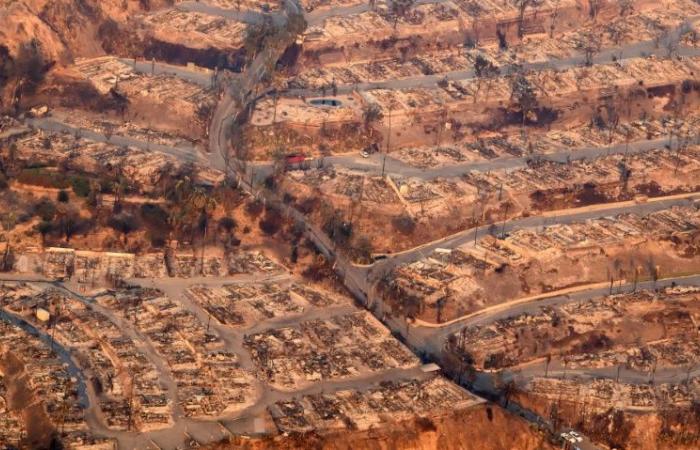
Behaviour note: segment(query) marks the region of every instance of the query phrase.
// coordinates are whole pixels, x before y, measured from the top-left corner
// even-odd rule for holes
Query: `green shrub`
[[[84,177],[80,176],[72,176],[71,181],[72,189],[75,194],[80,197],[85,198],[90,194],[90,184],[89,180]]]
[[[57,189],[67,189],[71,184],[64,174],[47,170],[43,168],[29,168],[21,171],[17,177],[19,182],[24,184]]]

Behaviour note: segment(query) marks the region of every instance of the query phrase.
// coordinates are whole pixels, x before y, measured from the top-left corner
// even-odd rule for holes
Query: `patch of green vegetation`
[[[17,179],[20,183],[30,185],[59,189],[65,189],[70,186],[70,182],[67,176],[61,173],[52,171],[42,168],[28,168],[23,170],[18,174]]]
[[[71,181],[72,189],[75,194],[80,197],[86,198],[90,193],[91,188],[90,187],[90,182],[87,178],[80,176],[72,176],[70,180]]]
[[[24,184],[49,188],[65,190],[70,188],[78,197],[86,198],[90,193],[90,179],[81,175],[69,175],[48,169],[49,168],[34,167],[32,168],[26,168],[21,171],[17,177],[17,181]]]

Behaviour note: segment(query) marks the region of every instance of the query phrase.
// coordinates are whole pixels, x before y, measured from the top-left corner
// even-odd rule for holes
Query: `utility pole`
[[[56,318],[51,318],[54,319],[50,321],[50,324],[52,328],[51,333],[51,345],[50,350],[51,348],[51,353],[54,354],[55,331],[56,325]]]
[[[132,375],[132,385],[130,390],[128,408],[128,414],[127,431],[131,431],[132,426],[133,404],[133,397],[136,379],[135,375]]]
[[[61,414],[61,435],[64,436],[65,426],[65,417],[67,413],[67,400],[69,391],[71,387],[71,382],[70,377],[66,382],[64,393],[62,401]]]
[[[147,146],[146,150],[149,151],[150,151],[150,146],[151,136],[150,132],[152,128],[150,121],[149,122],[148,126],[147,141]]]
[[[505,208],[503,222],[501,236],[504,237],[505,235],[505,230],[507,218],[509,216],[507,216],[510,205],[509,203],[506,203],[506,207]]]
[[[384,155],[383,157],[382,168],[381,176],[383,177],[385,173],[385,168],[386,158],[388,153],[390,149],[391,129],[391,120],[392,106],[394,106],[390,104],[389,106],[388,113],[388,126],[387,143]]]

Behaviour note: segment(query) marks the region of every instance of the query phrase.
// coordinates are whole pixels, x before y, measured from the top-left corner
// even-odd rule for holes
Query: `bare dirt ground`
[[[532,432],[523,420],[492,406],[485,405],[432,418],[421,418],[404,421],[398,421],[384,429],[365,432],[347,432],[342,434],[326,433],[311,433],[281,437],[250,439],[237,438],[228,443],[215,445],[208,447],[214,449],[242,448],[247,450],[284,449],[288,450],[312,447],[327,450],[348,450],[354,448],[388,448],[406,450],[420,448],[461,449],[498,449],[507,448],[530,449],[547,449],[554,448],[544,437]],[[496,428],[505,432],[494,433],[489,431]]]

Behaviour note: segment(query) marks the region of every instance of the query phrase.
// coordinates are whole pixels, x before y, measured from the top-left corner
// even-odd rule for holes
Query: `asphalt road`
[[[45,331],[28,322],[18,315],[3,308],[0,308],[0,320],[18,327],[28,334],[38,337],[42,341],[49,347],[54,349],[57,358],[61,360],[65,365],[70,376],[77,379],[77,387],[79,402],[81,406],[86,407],[90,405],[90,401],[87,390],[87,385],[85,377],[73,359],[69,350],[58,343],[53,341],[50,335]]]
[[[681,198],[676,197],[651,199],[647,202],[642,203],[624,202],[616,204],[598,205],[594,208],[569,209],[559,214],[553,212],[546,216],[533,216],[514,219],[504,222],[496,223],[499,233],[503,232],[508,233],[523,229],[530,229],[561,224],[569,224],[604,217],[613,217],[620,214],[631,213],[639,215],[646,215],[675,206],[681,206],[696,205],[700,197],[700,193],[693,193]],[[472,242],[481,239],[489,234],[488,225],[476,228],[472,228],[412,249],[391,255],[370,266],[353,266],[359,269],[368,270],[373,266],[375,271],[382,270],[391,270],[399,265],[414,262],[428,255],[437,248],[453,249]]]
[[[414,339],[416,344],[423,343],[431,353],[438,354],[449,335],[453,334],[468,326],[483,326],[505,318],[514,317],[526,313],[538,313],[543,306],[557,306],[569,303],[580,302],[609,295],[610,287],[602,287],[561,295],[556,295],[535,300],[531,302],[515,304],[509,308],[472,316],[462,321],[452,322],[443,326],[435,327],[423,327],[419,325],[412,326],[409,335]],[[675,277],[658,280],[655,284],[652,280],[637,283],[636,289],[641,290],[667,287],[675,285],[700,287],[700,275]],[[633,292],[635,288],[634,283],[627,283],[620,286],[616,284],[613,288],[613,294]]]
[[[387,155],[384,169],[385,173],[397,175],[404,177],[411,177],[429,181],[438,178],[445,178],[458,177],[471,171],[484,172],[519,169],[527,166],[528,160],[535,156],[545,161],[564,163],[580,160],[592,160],[604,156],[618,154],[627,154],[632,155],[663,148],[668,142],[668,138],[663,137],[657,139],[633,141],[628,144],[623,143],[609,146],[589,146],[574,148],[568,148],[550,153],[546,153],[523,157],[505,157],[482,161],[476,161],[452,164],[433,168],[416,168]],[[363,171],[376,175],[381,174],[384,154],[375,153],[368,158],[364,158],[360,156],[332,156],[310,162],[312,167],[319,164],[337,166],[353,170]],[[696,136],[691,143],[700,143],[700,136]],[[257,165],[263,170],[268,169],[267,165]],[[676,149],[678,143],[674,140],[673,144]]]
[[[231,434],[221,423],[243,422],[246,427],[236,426],[236,432],[256,433],[254,421],[245,420],[256,416],[276,402],[291,399],[302,395],[350,389],[362,391],[384,381],[396,381],[412,379],[423,379],[432,375],[422,371],[420,367],[391,369],[364,373],[336,380],[323,380],[295,390],[283,391],[271,387],[261,380],[257,382],[258,395],[255,403],[218,421],[204,421],[187,418],[177,402],[177,386],[165,361],[145,337],[129,322],[96,303],[93,298],[78,293],[65,283],[53,282],[36,275],[16,274],[0,274],[0,281],[21,281],[34,283],[47,287],[52,286],[58,288],[90,308],[103,314],[137,344],[137,348],[151,361],[158,371],[161,383],[173,408],[173,425],[166,429],[138,433],[108,429],[103,422],[96,393],[86,384],[83,372],[72,359],[70,351],[56,344],[58,356],[68,364],[72,375],[78,379],[81,401],[86,408],[86,421],[96,435],[117,439],[120,448],[147,449],[155,445],[161,448],[181,448],[187,436],[193,436],[201,442],[211,442],[225,438]],[[293,326],[312,318],[327,318],[357,310],[351,306],[340,306],[333,308],[316,308],[303,315],[270,320],[255,325],[249,329],[236,330],[212,320],[210,329],[225,342],[227,347],[238,355],[241,368],[253,370],[253,363],[248,352],[242,345],[245,334],[283,327]],[[197,279],[139,279],[134,281],[146,287],[157,287],[179,302],[202,321],[208,320],[208,313],[184,295],[186,288],[202,281]],[[0,309],[0,319],[17,324],[28,332],[39,336],[48,343],[51,338],[45,333],[5,310]],[[209,277],[206,284],[221,284],[286,279],[275,275],[271,277]],[[474,405],[481,403],[482,399],[474,398]]]
[[[568,368],[558,359],[554,357],[546,370],[544,361],[533,363],[501,371],[501,381],[513,381],[526,386],[534,377],[545,377],[545,370],[548,378],[576,378],[582,380],[591,380],[603,378],[614,379],[627,384],[647,385],[650,381],[661,383],[681,384],[692,378],[700,376],[700,365],[684,368],[668,368],[658,369],[653,373],[634,370],[621,366],[613,366],[598,368]],[[485,314],[438,328],[430,328],[418,326],[409,326],[403,334],[413,348],[418,348],[439,360],[446,340],[449,335],[469,326],[489,324],[497,320],[526,313],[536,313],[544,306],[550,306],[589,300],[609,294],[609,287],[588,290],[565,295],[554,296],[524,304],[518,304],[505,310]],[[659,280],[655,283],[651,281],[641,282],[635,287],[632,282],[613,288],[613,293],[631,292],[635,289],[646,289],[661,288],[673,285],[692,286],[700,287],[700,275],[685,277],[678,277]],[[494,373],[480,372],[474,385],[479,393],[499,396],[499,391],[494,384]],[[551,431],[552,425],[547,420],[515,404],[503,405],[508,410],[536,424],[545,424]],[[583,441],[576,445],[581,449],[594,449],[599,448],[582,433]],[[561,428],[552,433],[557,436],[564,432],[569,432],[571,428]]]
[[[374,267],[354,266],[337,252],[328,237],[296,210],[290,209],[286,212],[306,225],[306,233],[331,259],[335,259],[337,270],[350,290],[359,298],[365,298],[369,287],[368,280],[370,273],[385,270],[418,259],[438,247],[453,248],[473,240],[475,232],[478,239],[487,234],[487,229],[467,230],[436,242],[393,256]],[[185,433],[197,436],[209,435],[213,437],[226,434],[217,423],[206,424],[182,419],[177,421],[173,429],[136,436],[132,433],[122,433],[120,443],[134,448],[147,446],[151,441],[161,446],[168,446],[174,442],[183,440]],[[211,128],[211,151],[209,163],[215,168],[226,169],[222,156],[227,146],[225,136],[226,127],[237,113],[237,107],[232,95],[226,95],[216,112]],[[614,215],[626,212],[645,214],[677,204],[687,204],[689,200],[666,200],[652,203],[618,207],[613,205],[609,210],[589,212],[572,212],[546,219],[548,224],[569,223],[607,215]],[[372,383],[390,379],[413,378],[423,376],[418,368],[412,369],[387,371],[359,378],[316,384],[303,392],[311,392],[350,388],[363,388]],[[495,170],[499,164],[506,168],[522,167],[524,160],[519,157],[511,160],[491,161],[472,166],[440,169],[435,173],[423,172],[416,175],[428,177],[444,176],[466,170]],[[283,393],[268,389],[254,406],[239,413],[236,417],[244,417],[261,411],[274,401],[296,395],[301,392]],[[383,86],[389,88],[420,87],[424,86],[433,87],[444,75],[419,77],[411,79],[386,81]],[[446,328],[430,334],[413,328],[409,335],[409,341],[419,339],[426,348],[436,348],[451,330]],[[146,144],[148,149],[164,152],[185,160],[198,160],[196,149],[164,146],[157,144]],[[253,63],[247,75],[241,77],[244,92],[252,89],[262,74],[262,57]],[[540,216],[508,221],[505,227],[506,233],[521,228],[540,227],[544,221]],[[48,119],[33,119],[29,122],[39,128],[54,131],[76,132],[76,129]],[[159,66],[163,73],[171,73],[201,84],[207,80],[179,68],[174,72],[166,72],[171,68]],[[129,137],[113,136],[109,141],[118,145],[127,145],[144,148],[144,143]],[[547,67],[562,68],[582,63],[581,56],[547,63]],[[623,49],[624,57],[637,56],[646,50],[645,43]],[[84,138],[106,143],[106,137],[88,130],[80,130]],[[351,10],[317,13],[314,20],[321,20],[335,14],[353,14]],[[446,74],[451,79],[460,79],[474,76],[470,71],[459,71]],[[230,17],[254,23],[262,17],[254,13]],[[240,346],[226,330],[218,326],[217,331],[224,338]],[[638,144],[633,151],[645,151],[645,146],[659,145],[650,141]],[[582,156],[590,152],[590,157],[608,150],[594,149],[583,149]],[[572,301],[577,297],[571,296],[543,301],[559,302]],[[203,312],[190,302],[187,306],[201,318]],[[610,59],[612,54],[603,52],[596,57],[601,61]],[[198,2],[187,2],[185,8],[202,8]],[[518,309],[527,307],[521,305],[501,314],[517,314]],[[553,158],[570,156],[571,152],[549,155]],[[366,84],[358,89],[369,89],[378,88],[376,84]],[[531,68],[542,68],[541,63],[532,63]],[[146,62],[140,68],[150,70],[150,64]],[[220,15],[233,14],[226,11],[216,11]],[[592,291],[581,295],[601,295]],[[252,187],[244,184],[244,188],[253,191]],[[493,320],[493,316],[477,320]],[[700,51],[693,50],[693,55],[700,55]],[[342,87],[351,90],[357,86]],[[537,368],[527,369],[536,373]],[[396,170],[408,170],[405,166]],[[279,201],[271,196],[270,201]],[[277,326],[273,322],[267,326]]]
[[[414,76],[398,79],[364,82],[352,84],[342,84],[337,86],[337,95],[342,95],[357,91],[366,91],[380,89],[398,89],[437,88],[440,81],[446,79],[452,81],[456,81],[473,79],[475,75],[473,69],[466,69],[435,74]],[[593,64],[612,64],[614,56],[621,64],[630,59],[649,56],[668,57],[668,50],[658,45],[652,40],[648,40],[605,49],[595,55],[592,59]],[[577,53],[570,57],[530,62],[526,61],[521,64],[524,69],[536,71],[547,69],[561,70],[584,65],[587,57],[582,53]],[[322,94],[320,89],[291,89],[285,94],[289,96],[312,97]],[[700,56],[700,48],[696,48],[680,46],[672,53],[677,56],[688,57],[695,57]],[[670,35],[677,36],[684,25],[692,23],[700,19],[700,16],[690,16]],[[501,73],[507,72],[508,66],[501,67]]]
[[[26,123],[35,128],[50,132],[78,134],[82,138],[96,142],[103,142],[119,146],[126,146],[133,147],[148,151],[155,151],[170,155],[184,162],[202,162],[204,159],[193,146],[189,145],[178,146],[178,147],[159,144],[152,142],[148,142],[128,136],[118,135],[113,135],[108,139],[106,135],[95,131],[69,125],[51,118],[33,118],[26,119]]]

